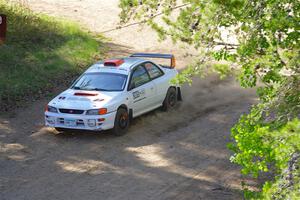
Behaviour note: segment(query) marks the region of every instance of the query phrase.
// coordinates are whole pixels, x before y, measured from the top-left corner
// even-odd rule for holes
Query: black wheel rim
[[[176,103],[176,94],[172,92],[172,94],[171,92],[168,99],[169,103],[169,104],[172,108]]]
[[[119,126],[121,129],[125,129],[127,127],[128,123],[128,114],[126,113],[124,113],[120,115],[119,122]]]

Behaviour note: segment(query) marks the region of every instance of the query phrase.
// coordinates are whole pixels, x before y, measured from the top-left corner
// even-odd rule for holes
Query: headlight
[[[52,112],[57,113],[58,112],[57,108],[56,108],[52,106],[47,105],[45,110],[49,112]]]
[[[88,110],[86,113],[86,115],[103,115],[107,113],[107,109],[106,108],[102,108],[100,109],[96,109]]]

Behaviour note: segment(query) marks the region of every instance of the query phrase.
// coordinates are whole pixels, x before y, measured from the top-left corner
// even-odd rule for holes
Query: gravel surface
[[[239,169],[229,161],[230,153],[225,146],[229,139],[230,129],[242,113],[247,112],[251,104],[256,101],[254,91],[241,89],[237,83],[231,78],[221,81],[217,77],[211,76],[203,80],[195,79],[193,86],[183,86],[183,101],[175,110],[168,112],[157,110],[135,119],[127,135],[120,137],[114,137],[110,133],[78,132],[55,135],[54,129],[43,127],[43,108],[50,98],[46,98],[33,102],[25,108],[18,109],[16,115],[9,117],[0,117],[0,199],[5,200],[80,199],[128,200],[151,199],[156,200],[233,199],[242,199],[240,184],[241,180]],[[115,26],[118,20],[117,0],[34,0],[26,2],[37,12],[44,12],[52,15],[64,17],[77,21],[93,31],[97,31],[109,29]],[[161,44],[157,42],[154,33],[146,28],[138,33],[139,26],[107,33],[106,36],[112,38],[110,55],[124,55],[136,51],[155,51],[163,52],[166,46],[176,53],[180,66],[184,67],[183,63],[188,62],[183,57],[183,51],[167,42]],[[65,88],[57,88],[56,94],[60,92]]]

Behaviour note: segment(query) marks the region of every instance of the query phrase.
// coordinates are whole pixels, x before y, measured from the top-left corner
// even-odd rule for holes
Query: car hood
[[[49,105],[57,108],[72,109],[86,110],[93,109],[102,108],[107,106],[118,96],[122,92],[112,92],[92,91],[88,91],[78,90],[68,89],[56,97],[51,101],[50,101]]]

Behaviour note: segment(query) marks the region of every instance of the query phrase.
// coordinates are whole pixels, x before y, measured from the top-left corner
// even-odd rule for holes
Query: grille
[[[69,114],[83,114],[84,110],[69,109],[60,109],[58,110],[62,113]]]

